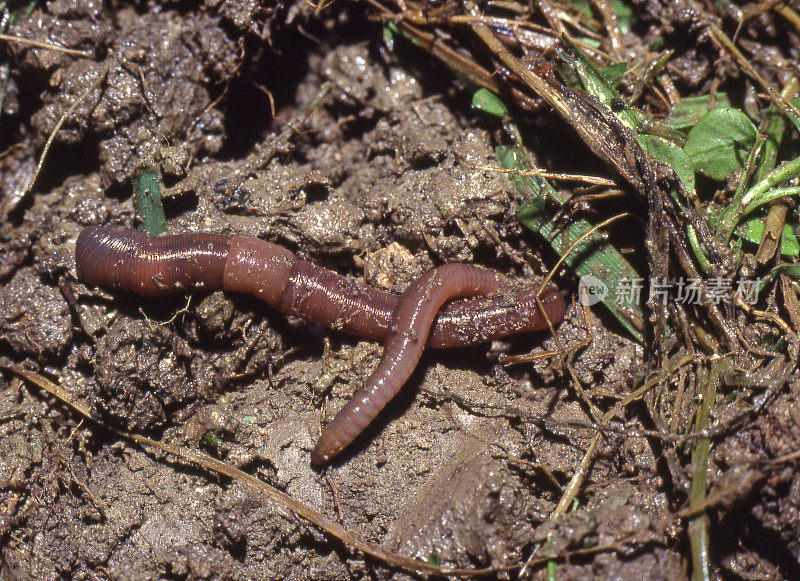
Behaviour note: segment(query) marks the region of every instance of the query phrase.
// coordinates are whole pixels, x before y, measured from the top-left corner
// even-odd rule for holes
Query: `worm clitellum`
[[[314,465],[330,460],[354,440],[396,394],[414,370],[425,346],[443,348],[470,345],[513,334],[547,328],[546,318],[536,305],[536,289],[530,288],[484,296],[511,287],[508,279],[498,272],[468,264],[451,264],[434,268],[420,277],[400,296],[365,285],[298,258],[290,250],[253,237],[202,232],[152,237],[136,230],[94,227],[81,231],[76,246],[77,275],[87,283],[159,297],[195,287],[250,293],[282,312],[373,340],[385,339],[384,356],[371,377],[326,427],[310,456]],[[559,291],[549,286],[539,294],[546,316],[554,324],[561,321],[566,309]]]

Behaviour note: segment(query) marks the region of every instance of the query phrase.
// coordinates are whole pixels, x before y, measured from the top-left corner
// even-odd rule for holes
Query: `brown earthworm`
[[[544,315],[536,304],[537,290],[529,288],[467,299],[451,300],[467,296],[486,295],[510,287],[509,281],[499,273],[474,265],[450,264],[432,269],[415,281],[402,296],[370,287],[298,258],[289,250],[254,237],[203,232],[153,237],[136,230],[93,227],[80,232],[75,251],[78,276],[87,283],[158,297],[192,288],[218,288],[252,294],[280,311],[370,339],[386,339],[384,357],[363,388],[343,407],[322,434],[310,458],[317,465],[332,458],[356,438],[404,384],[416,366],[424,347],[444,348],[469,345],[520,332],[547,328],[547,319],[554,324],[562,320],[566,306],[558,290],[548,286],[540,294]]]

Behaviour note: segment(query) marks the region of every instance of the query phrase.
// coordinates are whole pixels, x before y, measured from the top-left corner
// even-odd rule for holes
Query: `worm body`
[[[547,319],[554,324],[562,320],[566,307],[558,290],[546,287],[539,296],[544,314],[537,307],[535,289],[512,290],[504,275],[475,265],[453,264],[436,267],[416,280],[402,296],[370,287],[296,257],[289,249],[252,237],[199,232],[154,238],[136,230],[95,227],[82,230],[75,247],[78,276],[87,283],[159,297],[195,287],[251,293],[280,311],[373,340],[386,340],[383,359],[361,390],[342,409],[324,431],[311,455],[312,463],[319,464],[332,458],[354,440],[398,391],[412,373],[425,346],[444,348],[470,345],[521,332],[547,328]]]
[[[311,455],[312,463],[319,464],[327,461],[338,453],[358,436],[396,394],[413,372],[425,346],[435,317],[440,308],[450,299],[491,293],[508,284],[505,277],[496,272],[464,264],[449,264],[432,269],[413,282],[404,294],[393,315],[382,359],[363,387],[347,402],[323,432]]]
[[[175,236],[152,237],[133,229],[115,229],[99,227],[83,230],[78,238],[75,252],[78,275],[87,282],[115,289],[128,290],[148,296],[161,296],[192,288],[222,288],[224,271],[232,237],[216,233],[198,232]]]

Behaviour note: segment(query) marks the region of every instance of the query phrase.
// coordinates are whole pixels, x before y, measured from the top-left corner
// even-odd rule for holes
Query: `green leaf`
[[[745,221],[736,228],[736,234],[746,240],[755,244],[760,244],[763,235],[764,229],[763,217],[758,217]],[[800,255],[800,243],[789,224],[784,224],[781,239],[781,254],[790,257],[796,257]]]
[[[779,274],[784,274],[787,276],[796,280],[800,280],[800,265],[782,265],[775,268],[772,272]]]
[[[798,131],[800,131],[800,120],[794,115],[790,113],[789,119],[793,124]],[[790,102],[796,107],[800,107],[800,97],[796,97]]]
[[[605,80],[613,85],[617,85],[626,71],[627,69],[627,64],[624,62],[621,63],[617,63],[604,67],[600,72]]]
[[[211,432],[206,432],[203,436],[203,442],[208,446],[212,448],[219,448],[220,442],[216,435]]]
[[[420,45],[416,38],[405,33],[393,22],[388,22],[384,28],[384,40],[387,41],[387,34],[391,34],[391,44],[387,45],[390,50],[394,50],[394,42],[395,38],[404,38],[416,46],[420,46]]]
[[[708,112],[713,109],[730,107],[731,103],[727,93],[717,93],[714,98],[713,105],[709,107],[711,101],[708,95],[684,98],[672,108],[669,114],[665,120],[665,123],[675,129],[684,129],[692,127]]]
[[[396,25],[392,26],[394,23],[389,23],[383,27],[383,40],[385,45],[389,51],[394,51],[394,38],[396,29]]]
[[[136,213],[142,221],[139,229],[148,233],[153,236],[157,236],[163,232],[165,227],[165,218],[161,198],[162,185],[159,173],[154,167],[148,166],[137,170],[134,180],[134,200]]]
[[[756,142],[758,131],[748,117],[740,110],[733,108],[719,108],[706,113],[691,130],[683,149],[692,161],[695,169],[717,180],[722,180],[730,173],[745,166],[748,155],[748,151]]]
[[[687,192],[693,192],[695,185],[695,174],[694,167],[690,158],[680,147],[670,141],[656,136],[646,135],[639,135],[637,139],[639,143],[648,155],[658,160],[668,163],[675,171],[677,175]]]
[[[480,88],[473,93],[472,103],[472,107],[482,112],[500,117],[507,116],[509,112],[507,108],[500,98],[490,91],[484,88]]]

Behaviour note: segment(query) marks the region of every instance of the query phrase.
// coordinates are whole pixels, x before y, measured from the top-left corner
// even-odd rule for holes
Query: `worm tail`
[[[566,309],[563,297],[555,287],[548,287],[542,290],[540,296],[544,314],[540,311],[536,301],[537,288],[528,288],[511,292],[506,291],[489,296],[458,300],[450,302],[443,307],[436,319],[428,343],[432,348],[450,348],[481,343],[514,334],[547,329],[545,314],[553,326],[563,319]]]

